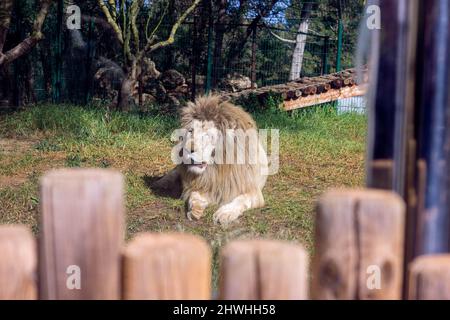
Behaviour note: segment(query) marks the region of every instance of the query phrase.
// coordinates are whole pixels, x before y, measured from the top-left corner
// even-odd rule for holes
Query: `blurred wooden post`
[[[233,300],[255,299],[268,300],[303,300],[308,298],[308,257],[306,252],[301,246],[283,242],[264,240],[250,240],[246,241],[236,241],[229,244],[224,248],[221,254],[220,299]]]
[[[312,294],[314,299],[400,299],[402,293],[404,229],[405,206],[401,198],[390,192],[379,190],[336,190],[327,192],[319,201],[317,209],[315,243],[316,248],[313,263],[313,271]]]
[[[1,255],[0,262],[0,300],[33,300],[37,298],[37,293],[36,274],[37,264],[36,243],[31,233],[26,227],[22,226],[5,225],[0,227],[0,251]]]
[[[181,234],[142,234],[137,236],[125,249],[123,261],[123,299],[147,299],[158,300],[162,299],[185,300],[202,300],[211,298],[211,254],[208,245],[201,239],[194,235]]]
[[[418,257],[410,264],[409,285],[409,291],[408,298],[412,300],[450,300],[450,255],[446,254],[440,255],[427,255]]]
[[[379,30],[369,30],[370,35],[376,37],[379,41],[372,50],[372,56],[378,58],[372,67],[372,87],[369,91],[369,121],[367,186],[371,188],[378,188],[396,191],[407,199],[408,188],[405,184],[412,181],[408,176],[409,168],[416,165],[409,162],[411,150],[407,147],[413,138],[414,128],[413,124],[414,114],[415,67],[416,51],[418,0],[380,0],[379,4],[381,11],[381,25]]]
[[[450,217],[449,213],[450,199],[448,195],[450,186],[449,182],[450,158],[449,146],[450,142],[450,37],[450,4],[448,0],[430,0],[421,2],[420,28],[421,32],[421,45],[417,51],[418,55],[417,63],[420,67],[417,79],[417,111],[418,118],[416,122],[417,128],[417,158],[418,172],[415,187],[423,192],[418,193],[418,202],[421,206],[417,208],[414,233],[411,241],[414,248],[413,257],[424,254],[432,254],[449,252],[450,248]]]
[[[40,251],[40,299],[120,299],[120,248],[123,238],[122,221],[124,212],[122,175],[114,171],[95,169],[53,170],[41,179],[41,228]],[[76,280],[80,275],[80,281]]]
[[[255,25],[252,31],[252,36],[251,55],[251,89],[255,89],[256,87],[256,61],[257,41],[257,25]]]

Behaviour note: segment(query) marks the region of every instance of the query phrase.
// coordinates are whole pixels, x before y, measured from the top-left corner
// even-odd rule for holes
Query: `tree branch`
[[[272,31],[270,31],[270,34],[279,40],[283,42],[289,43],[296,44],[296,41],[294,40],[287,39],[283,38],[280,36],[279,36]]]
[[[108,23],[110,24],[114,31],[120,43],[123,44],[124,42],[122,31],[111,14],[108,8],[104,2],[103,0],[97,0],[97,2],[101,9],[105,15]]]
[[[163,12],[160,16],[160,18],[155,27],[150,34],[149,36],[148,33],[148,28],[151,15],[149,13],[149,16],[146,23],[145,30],[145,34],[147,42],[150,43],[152,40],[153,42],[153,37],[159,28],[167,12],[168,7],[169,3],[167,2],[163,10]]]
[[[239,53],[243,50],[248,40],[257,26],[258,26],[259,22],[270,13],[279,0],[271,0],[269,4],[260,10],[260,11],[254,18],[248,26],[244,35],[241,39],[230,51],[228,59],[228,64],[232,64],[237,57]]]
[[[175,35],[179,27],[184,21],[187,17],[196,7],[200,2],[202,0],[194,0],[193,4],[184,12],[172,27],[169,37],[165,40],[152,45],[148,42],[144,51],[145,52],[152,52],[156,50],[169,45],[173,43]]]
[[[135,44],[136,53],[140,51],[140,49],[139,32],[136,23],[137,17],[139,13],[142,0],[133,0],[132,4],[131,5],[130,14],[131,30],[133,35],[133,39]]]
[[[112,17],[116,22],[117,19],[116,4],[115,0],[108,0],[108,3],[111,9],[111,13]]]
[[[41,8],[36,17],[33,26],[32,31],[30,36],[29,36],[16,46],[5,53],[4,54],[0,52],[0,66],[6,64],[10,63],[28,52],[43,38],[42,29],[43,24],[48,13],[52,0],[41,0]],[[6,34],[1,36],[6,38]],[[9,27],[9,23],[7,26]]]

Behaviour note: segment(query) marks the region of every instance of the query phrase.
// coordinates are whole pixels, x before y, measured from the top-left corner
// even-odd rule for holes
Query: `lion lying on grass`
[[[218,209],[213,216],[214,222],[226,225],[235,220],[246,210],[264,206],[262,191],[267,178],[268,164],[266,152],[259,140],[256,124],[250,115],[241,108],[227,102],[221,102],[218,96],[204,96],[183,108],[181,112],[181,122],[182,128],[177,135],[180,141],[172,158],[178,158],[178,166],[157,183],[166,186],[169,182],[181,177],[182,189],[182,198],[186,201],[187,219],[200,219],[209,205],[219,205]]]

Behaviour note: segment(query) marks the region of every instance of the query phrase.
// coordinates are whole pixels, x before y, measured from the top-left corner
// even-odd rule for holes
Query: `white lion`
[[[161,185],[166,185],[180,176],[182,184],[182,197],[186,202],[188,219],[200,219],[209,205],[216,204],[220,206],[213,216],[215,222],[226,225],[238,218],[244,211],[265,206],[262,191],[267,178],[268,164],[266,152],[258,139],[257,128],[255,122],[250,115],[241,108],[227,102],[221,102],[219,97],[210,95],[199,98],[194,103],[190,103],[181,110],[181,122],[184,134],[180,137],[181,141],[179,145],[181,163],[172,171],[158,182]]]

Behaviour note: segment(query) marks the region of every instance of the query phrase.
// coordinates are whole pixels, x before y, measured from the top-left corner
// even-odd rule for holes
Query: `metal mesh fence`
[[[269,15],[252,26],[252,15],[247,16],[239,23],[222,23],[196,13],[180,26],[173,44],[151,54],[151,58],[160,72],[174,68],[186,78],[191,96],[197,95],[210,90],[237,90],[224,85],[225,79],[240,79],[242,86],[259,87],[288,82],[292,78],[293,58],[298,45],[302,46],[300,76],[314,76],[334,72],[339,68],[339,60],[342,68],[352,67],[356,39],[354,35],[361,13],[356,10],[344,11],[343,14],[353,14],[352,23],[343,23],[341,33],[343,37],[339,40],[339,12],[334,5],[319,5],[324,1],[309,1],[298,1],[298,7],[285,1],[278,2]],[[84,19],[82,30],[69,30],[61,25],[58,16],[58,8],[53,7],[44,29],[45,39],[33,50],[29,56],[18,60],[12,66],[14,74],[21,74],[24,59],[32,65],[34,95],[37,101],[70,102],[80,104],[89,103],[93,97],[108,100],[114,99],[113,91],[118,92],[125,72],[121,52],[113,33],[104,28],[105,20],[97,15],[94,20]],[[95,76],[99,69],[106,65],[113,71],[110,87],[104,88]],[[170,31],[172,24],[164,22],[159,29],[159,38],[164,39]]]

